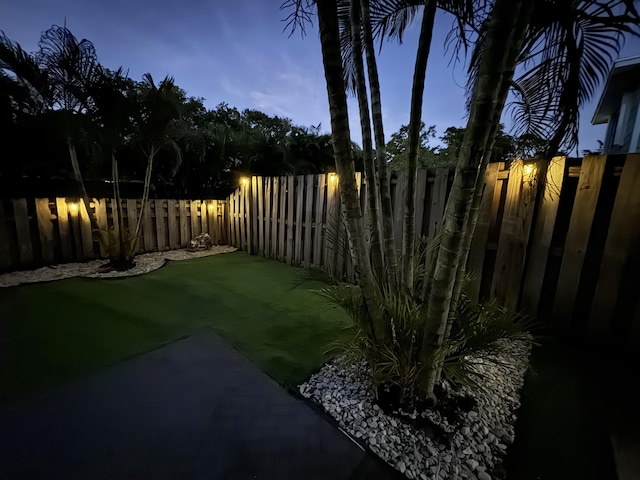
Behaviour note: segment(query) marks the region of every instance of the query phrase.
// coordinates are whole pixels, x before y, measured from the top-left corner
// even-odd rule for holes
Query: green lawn
[[[312,285],[291,289],[299,269],[239,252],[205,258],[169,263],[161,269],[143,276],[109,280],[75,279],[0,289],[0,391],[3,401],[19,398],[86,374],[189,334],[203,327],[212,328],[283,385],[292,386],[304,380],[327,359],[325,351],[344,325],[345,315],[311,291]]]

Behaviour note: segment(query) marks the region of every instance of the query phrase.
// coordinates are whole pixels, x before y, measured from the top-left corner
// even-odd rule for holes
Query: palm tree
[[[153,164],[156,155],[164,148],[170,147],[174,153],[177,161],[172,171],[174,176],[181,163],[181,151],[174,139],[177,135],[175,120],[180,119],[182,102],[172,77],[166,77],[156,86],[151,74],[147,73],[143,77],[143,83],[138,87],[137,104],[137,123],[133,141],[140,148],[147,160],[147,166],[145,176],[141,206],[142,212],[149,197]],[[141,227],[142,215],[140,215],[132,236],[137,238]]]
[[[380,335],[384,335],[383,319],[384,315],[379,303],[380,292],[376,284],[364,240],[363,218],[355,182],[355,171],[353,161],[347,109],[347,101],[341,55],[337,0],[320,0],[316,3],[323,59],[331,119],[333,146],[339,183],[342,211],[348,237],[350,250],[358,280],[369,316],[373,326],[372,330]]]

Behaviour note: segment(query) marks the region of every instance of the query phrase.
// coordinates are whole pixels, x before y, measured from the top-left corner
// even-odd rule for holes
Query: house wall
[[[604,153],[614,154],[615,153],[633,153],[640,152],[640,86],[636,90],[625,92],[622,96],[619,109],[612,116],[609,120],[605,142]]]

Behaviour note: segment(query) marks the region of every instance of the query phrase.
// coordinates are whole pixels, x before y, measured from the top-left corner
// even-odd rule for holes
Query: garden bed
[[[406,416],[385,414],[375,402],[374,388],[371,382],[370,370],[365,361],[351,362],[345,357],[339,357],[324,365],[322,369],[299,387],[300,393],[318,404],[339,423],[340,427],[363,444],[389,464],[411,479],[435,479],[466,478],[484,480],[505,478],[503,464],[508,445],[513,442],[517,410],[520,405],[519,397],[528,367],[530,345],[517,341],[510,341],[496,362],[479,361],[478,371],[485,376],[482,382],[484,389],[473,393],[463,388],[455,392],[447,382],[441,382],[438,408]]]

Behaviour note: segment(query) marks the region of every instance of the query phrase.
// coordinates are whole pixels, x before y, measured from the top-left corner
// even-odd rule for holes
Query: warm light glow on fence
[[[208,205],[208,209],[211,211],[213,211],[214,207],[214,204],[213,203],[209,203]]]
[[[247,186],[249,183],[249,179],[246,177],[242,177],[241,180],[241,182],[243,186]]]
[[[532,176],[535,172],[535,166],[532,164],[526,164],[525,166],[524,164],[523,172],[524,176],[528,177]]]
[[[77,213],[79,208],[78,204],[76,203],[70,203],[69,206],[70,211],[73,213]]]
[[[335,183],[337,180],[337,175],[334,173],[329,173],[328,176],[329,180],[331,183]]]

